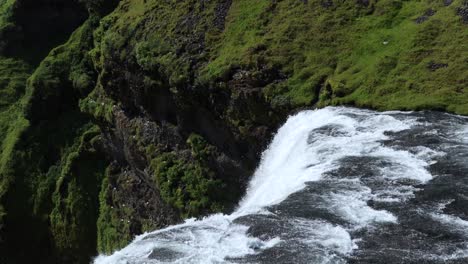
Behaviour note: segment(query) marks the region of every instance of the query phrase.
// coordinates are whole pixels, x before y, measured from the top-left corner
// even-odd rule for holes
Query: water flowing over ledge
[[[263,154],[260,164],[252,178],[245,196],[231,215],[216,214],[199,220],[191,219],[180,225],[173,226],[137,237],[130,245],[110,256],[100,256],[94,261],[98,264],[113,263],[355,263],[375,263],[382,259],[390,262],[426,260],[430,263],[467,260],[468,254],[468,234],[464,229],[468,224],[468,195],[468,169],[466,163],[468,156],[468,123],[466,118],[441,113],[379,112],[341,107],[331,107],[312,111],[304,111],[290,117],[279,130],[268,148]]]

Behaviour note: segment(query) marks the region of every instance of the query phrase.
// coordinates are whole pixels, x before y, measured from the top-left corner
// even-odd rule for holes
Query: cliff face
[[[344,1],[294,0],[273,1],[227,0],[212,1],[134,0],[93,1],[89,0],[0,0],[0,263],[19,263],[33,260],[48,263],[85,263],[98,252],[109,253],[125,245],[137,234],[179,222],[184,218],[231,210],[245,190],[247,182],[274,130],[290,112],[300,108],[342,104],[379,109],[434,109],[468,115],[468,49],[468,2],[463,0],[446,1],[426,0],[417,1],[369,0]]]

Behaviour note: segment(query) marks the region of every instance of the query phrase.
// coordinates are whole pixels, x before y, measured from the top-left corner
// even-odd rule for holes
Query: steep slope
[[[0,177],[1,219],[1,236],[0,253],[2,263],[24,263],[32,260],[49,263],[70,258],[75,261],[86,262],[96,251],[96,234],[95,227],[98,199],[93,200],[85,195],[98,195],[99,175],[104,173],[105,159],[95,147],[99,131],[78,109],[78,97],[87,95],[94,87],[95,74],[86,56],[86,51],[92,43],[92,34],[99,21],[99,12],[90,10],[89,18],[85,4],[77,1],[2,1],[3,20],[0,29],[2,40],[0,63],[2,67],[2,93]],[[66,42],[69,37],[69,42],[56,48],[60,44]],[[77,31],[70,37],[71,33],[79,27]]]
[[[30,0],[0,0],[0,254],[2,263],[19,263],[34,259],[46,263],[85,263],[98,252],[108,253],[125,245],[137,234],[179,222],[184,218],[220,211],[229,212],[244,192],[247,181],[274,129],[293,111],[300,108],[344,104],[378,109],[441,110],[467,115],[468,111],[467,79],[468,75],[468,1],[320,0],[251,1],[247,0],[187,1],[143,0],[100,1]]]

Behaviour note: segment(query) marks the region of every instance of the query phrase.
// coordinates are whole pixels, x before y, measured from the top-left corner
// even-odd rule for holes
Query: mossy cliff
[[[109,253],[126,245],[135,235],[179,222],[184,218],[232,210],[244,191],[249,177],[273,132],[289,113],[298,109],[331,105],[350,105],[381,110],[392,109],[416,110],[431,109],[468,115],[468,0],[347,0],[184,0],[0,0],[0,263],[86,263],[99,252]]]

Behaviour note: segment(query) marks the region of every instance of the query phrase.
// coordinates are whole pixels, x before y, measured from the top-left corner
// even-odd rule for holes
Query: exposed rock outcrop
[[[231,211],[245,191],[247,183],[273,133],[289,114],[300,109],[344,104],[379,109],[435,109],[468,115],[466,44],[465,1],[352,1],[294,0],[272,1],[233,0],[207,1],[124,0],[104,1],[17,0],[0,2],[0,262],[5,263],[86,263],[97,253],[109,253],[124,246],[136,235],[179,222],[188,217],[199,217],[210,213]]]

